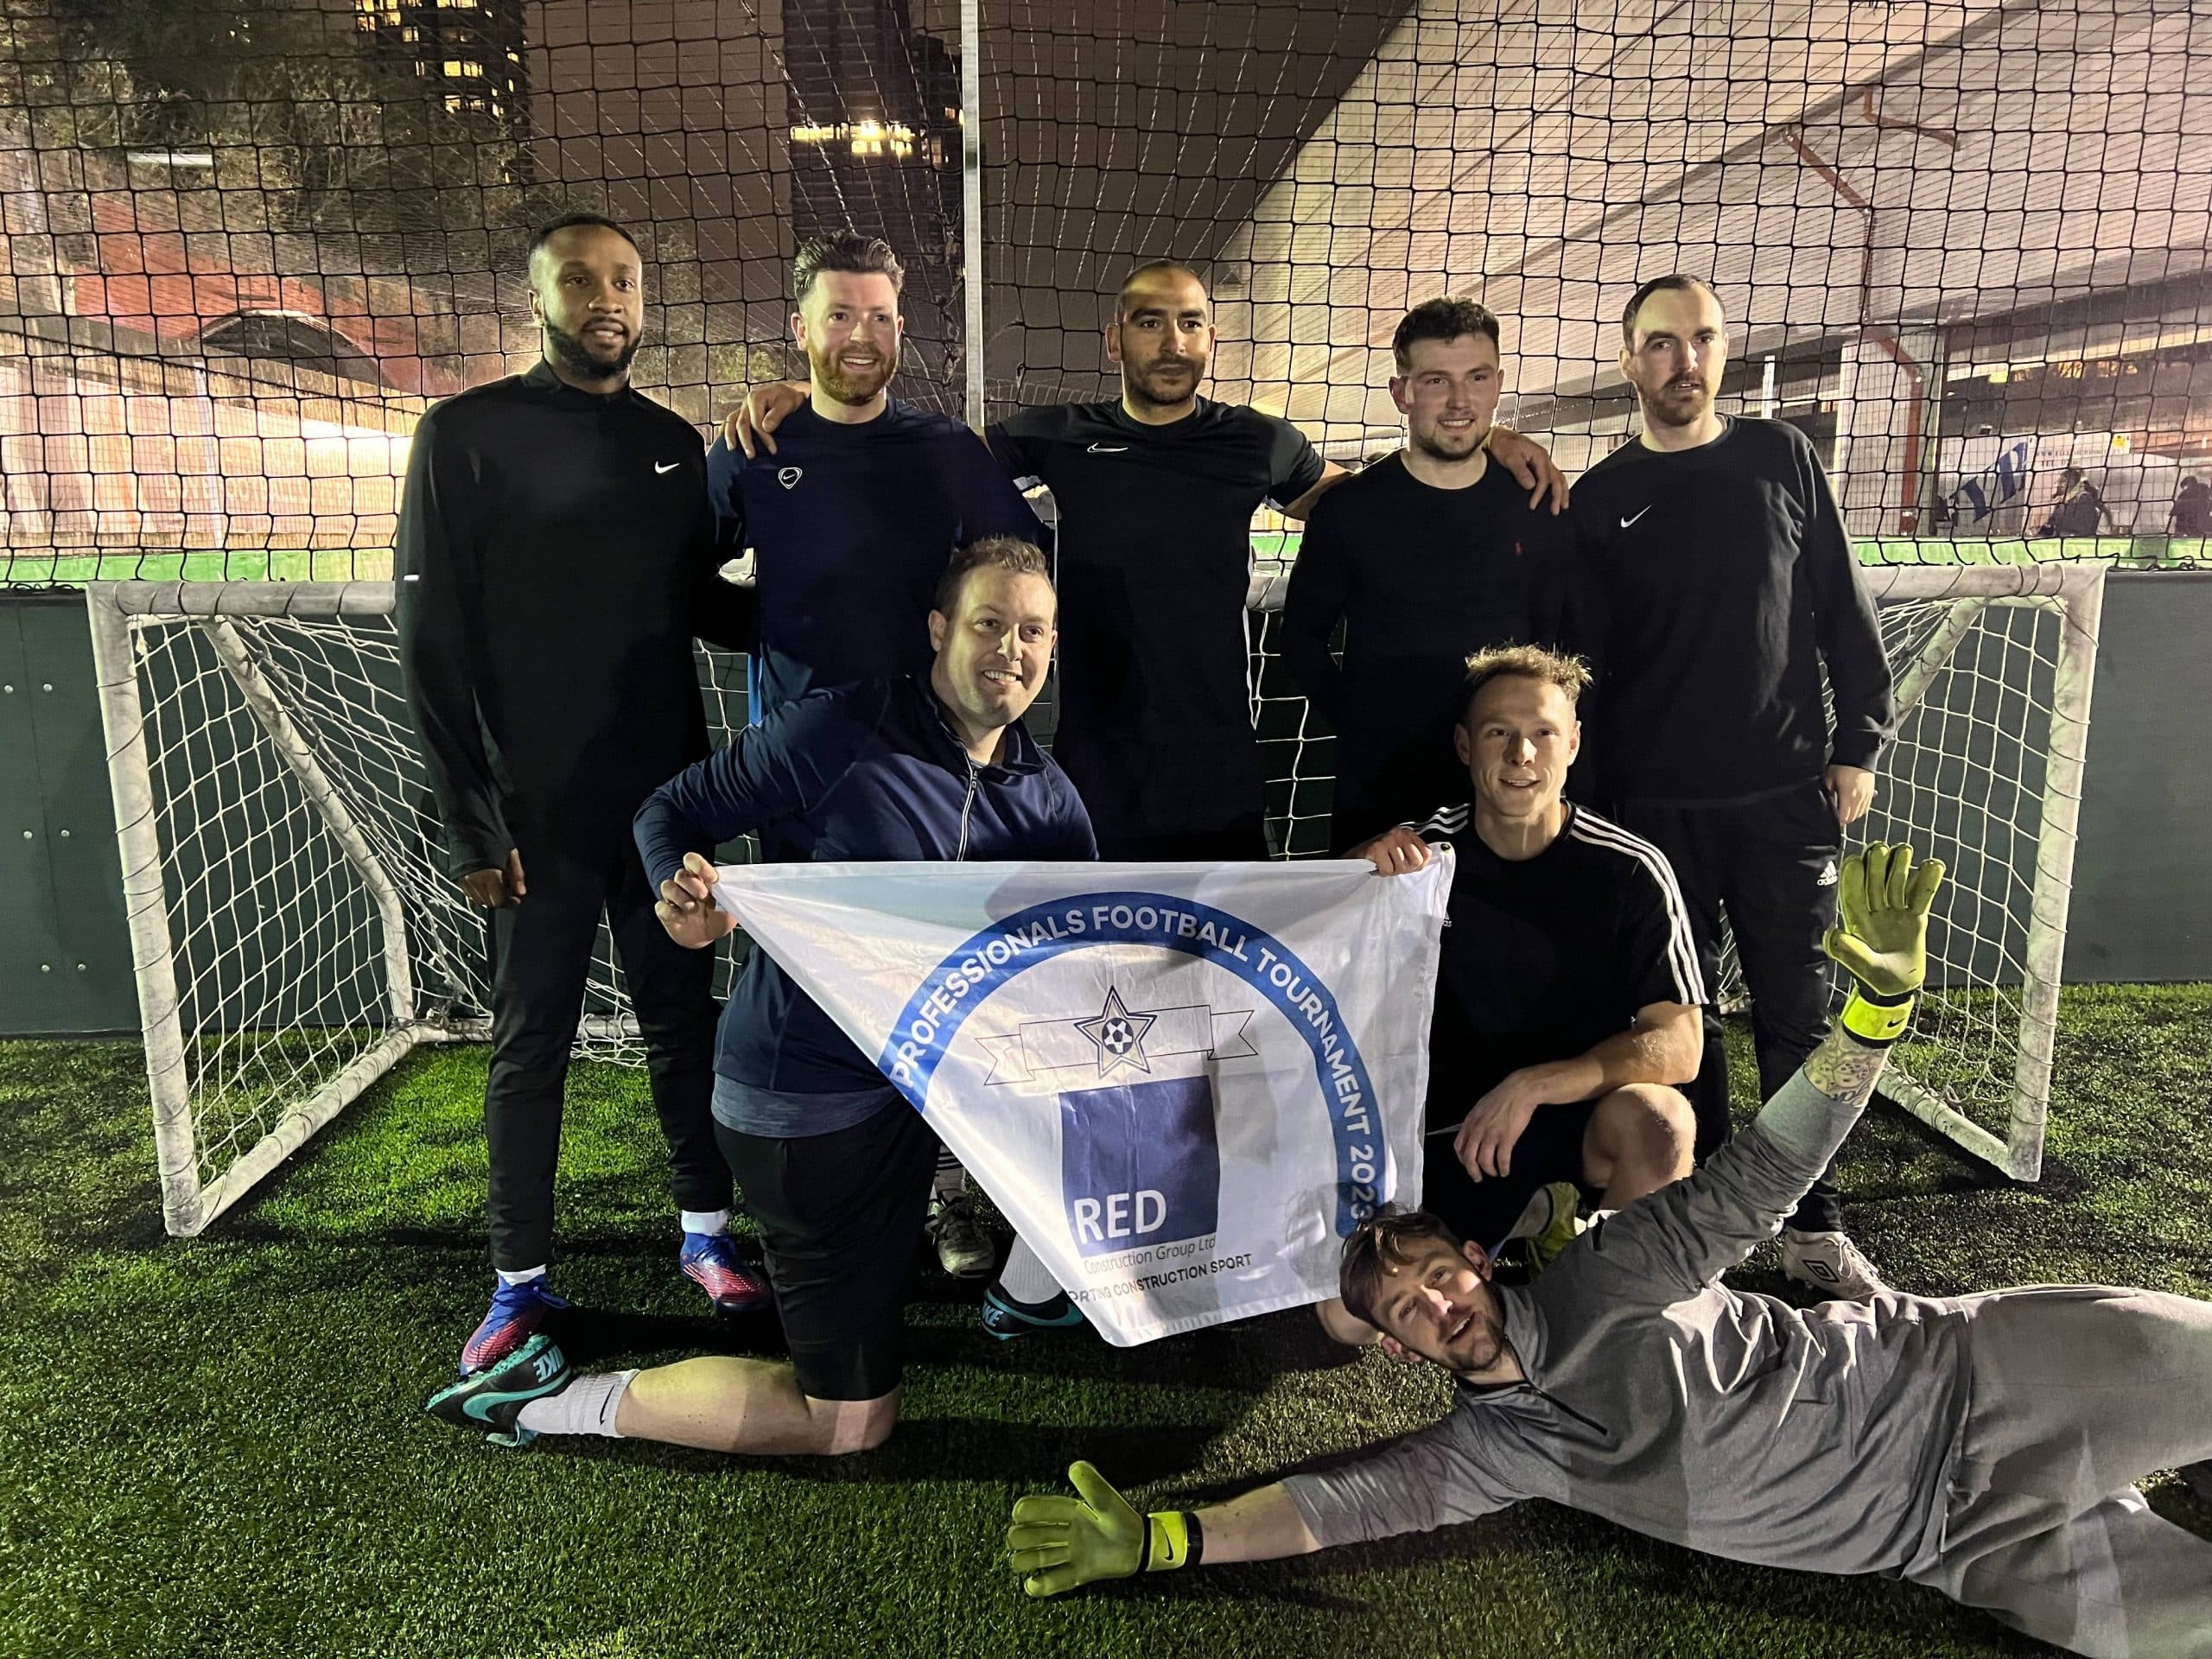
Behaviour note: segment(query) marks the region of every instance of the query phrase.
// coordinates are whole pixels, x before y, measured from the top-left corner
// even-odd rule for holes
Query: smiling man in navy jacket
[[[849,1452],[880,1445],[899,1416],[903,1296],[935,1165],[937,1138],[874,1065],[765,951],[753,952],[722,1017],[714,1103],[716,1135],[760,1228],[791,1356],[789,1362],[710,1356],[650,1370],[574,1377],[550,1338],[538,1335],[504,1363],[433,1397],[431,1413],[515,1446],[545,1432],[633,1437],[752,1454]],[[635,832],[670,937],[693,949],[712,945],[734,925],[712,901],[712,848],[766,823],[797,820],[818,861],[1093,859],[1096,845],[1077,792],[1020,722],[1043,682],[1056,637],[1056,601],[1043,555],[1032,544],[1001,537],[962,549],[945,572],[927,622],[936,656],[928,678],[879,679],[802,696],[660,788],[639,812]]]

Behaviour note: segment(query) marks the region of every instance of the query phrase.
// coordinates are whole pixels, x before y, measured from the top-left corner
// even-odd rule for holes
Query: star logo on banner
[[[1124,1065],[1148,1074],[1152,1069],[1142,1047],[1145,1035],[1159,1017],[1154,1014],[1129,1012],[1122,1004],[1116,988],[1110,987],[1103,1011],[1096,1017],[1073,1022],[1077,1032],[1096,1046],[1100,1078],[1109,1077]]]

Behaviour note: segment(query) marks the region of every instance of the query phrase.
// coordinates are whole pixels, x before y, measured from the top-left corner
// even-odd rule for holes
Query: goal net
[[[444,875],[428,777],[406,718],[389,583],[118,583],[87,588],[148,1062],[166,1225],[195,1235],[418,1044],[487,1039],[490,971],[486,922]],[[2023,1180],[2038,1173],[2102,574],[2081,565],[1870,570],[1905,715],[1866,836],[1909,841],[1952,871],[1931,931],[1932,986],[1891,1077],[1891,1093],[1961,1144]],[[1269,761],[1271,833],[1285,852],[1320,851],[1329,810],[1330,751],[1284,674],[1272,637],[1287,567],[1269,560],[1253,580],[1255,721]],[[578,1038],[579,1054],[623,1062],[642,1058],[617,964],[602,927]],[[702,653],[701,677],[719,741],[744,722],[742,658]]]
[[[1929,927],[1930,976],[1912,1028],[1885,1074],[1884,1092],[1961,1147],[2018,1180],[2035,1181],[2040,1172],[2104,571],[2091,565],[2049,563],[2026,566],[1878,567],[1862,571],[1879,608],[1881,634],[1898,689],[1899,737],[1883,763],[1873,808],[1847,836],[1849,845],[1904,842],[1946,862],[1948,876]],[[1330,741],[1313,726],[1274,649],[1273,631],[1290,566],[1266,561],[1255,578],[1255,721],[1270,760],[1271,830],[1278,847],[1296,854],[1324,850],[1330,804]],[[1729,943],[1716,995],[1732,1011],[1750,1000]]]
[[[416,1045],[489,1039],[493,966],[487,919],[446,875],[430,783],[404,702],[391,583],[118,582],[87,588],[152,1098],[166,1225],[173,1234],[196,1234]],[[610,937],[601,920],[575,1046],[580,1055],[629,1063],[644,1058]],[[743,658],[702,652],[699,670],[712,721],[721,735],[745,721]],[[734,967],[725,946],[718,993]]]

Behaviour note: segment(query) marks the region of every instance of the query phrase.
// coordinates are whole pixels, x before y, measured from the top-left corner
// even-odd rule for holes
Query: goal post
[[[402,897],[347,802],[347,791],[329,774],[239,628],[238,620],[344,619],[390,613],[389,584],[103,582],[87,587],[87,605],[148,1070],[166,1229],[174,1235],[195,1236],[429,1033],[416,1021],[407,925]],[[178,924],[191,915],[188,873],[173,856],[181,844],[156,772],[191,745],[187,731],[164,748],[161,722],[147,717],[142,627],[163,624],[196,628],[292,781],[298,798],[341,855],[373,910],[385,1020],[380,1032],[298,1096],[283,1101],[271,1122],[219,1170],[208,1169],[200,1092],[208,1077],[207,1049],[222,1036],[201,1024],[198,982],[180,989]],[[251,810],[240,804],[236,830],[251,835]],[[251,1035],[281,1039],[281,1032],[247,1029]]]
[[[179,1236],[197,1234],[418,1045],[489,1039],[493,969],[486,913],[471,906],[446,872],[429,776],[404,704],[392,582],[93,582],[86,590],[162,1180],[165,1226]],[[591,958],[575,1052],[584,1057],[633,1063],[645,1054],[609,931],[602,919]],[[702,652],[700,671],[712,728],[723,735],[745,721],[740,658]],[[728,945],[717,968],[724,983],[734,965]]]
[[[2105,569],[2096,563],[1863,567],[1897,687],[1899,738],[1883,764],[1873,807],[1847,840],[1904,841],[1946,862],[1950,874],[1930,927],[1930,977],[1914,1027],[1885,1073],[1884,1092],[1963,1148],[2021,1182],[2040,1178]],[[1280,845],[1310,850],[1328,816],[1326,768],[1308,760],[1327,741],[1281,672],[1274,631],[1294,560],[1256,560],[1249,597],[1258,620],[1253,710],[1272,765],[1271,827]],[[1732,1008],[1745,1001],[1732,948],[1725,953],[1720,1001]]]
[[[488,1038],[491,970],[486,921],[446,874],[428,778],[404,702],[391,583],[121,582],[86,588],[168,1229],[196,1235],[419,1044]],[[2088,566],[1869,568],[1900,696],[1900,731],[1871,813],[1853,837],[1909,841],[1953,871],[1931,929],[1931,976],[1916,1024],[1890,1071],[1889,1093],[1961,1146],[2022,1181],[2039,1174],[2104,572]],[[1260,560],[1251,582],[1253,711],[1269,775],[1271,830],[1284,851],[1318,851],[1328,817],[1332,748],[1286,675],[1275,639],[1288,562]],[[588,985],[576,1052],[624,1062],[643,1058],[617,962],[603,924]],[[722,741],[745,721],[739,658],[701,653],[710,730]]]
[[[2041,1177],[2106,570],[2100,564],[2051,563],[2011,566],[1871,568],[1864,573],[1883,616],[1885,641],[1923,615],[1934,618],[1916,650],[1891,652],[1898,683],[1899,740],[1872,810],[1853,839],[1909,840],[1952,865],[1954,901],[1938,909],[1952,919],[1931,958],[1936,970],[1916,1030],[1884,1081],[1884,1091],[1930,1125],[2019,1182]],[[1943,761],[1929,784],[1926,756],[1953,758],[1971,776],[1985,746],[1993,759],[2008,737],[2024,759],[2041,756],[2010,782],[2016,798],[2007,832],[2034,849],[2026,879],[2024,917],[2007,909],[1999,973],[1981,974],[1974,959],[1991,945],[1984,929],[1960,927],[1956,898],[1962,853],[1980,864],[1967,889],[1979,908],[1986,902],[1992,828],[1974,844],[1954,830],[1946,842],[1936,815],[1916,812],[1923,792],[1942,786]],[[1960,1058],[1999,1036],[2012,1041],[2010,1089],[2001,1124],[1991,1122],[2004,1067],[1994,1055],[1978,1084],[1961,1073]],[[1967,741],[1946,745],[1942,730],[1962,722],[1970,728]],[[1976,950],[1961,949],[1960,933],[1971,933]],[[1976,791],[1961,791],[1961,813]]]

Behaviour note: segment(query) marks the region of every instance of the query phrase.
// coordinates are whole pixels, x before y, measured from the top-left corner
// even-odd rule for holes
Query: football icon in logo
[[[794,486],[803,476],[803,468],[794,466],[790,466],[780,468],[777,475],[779,482],[787,490]]]

